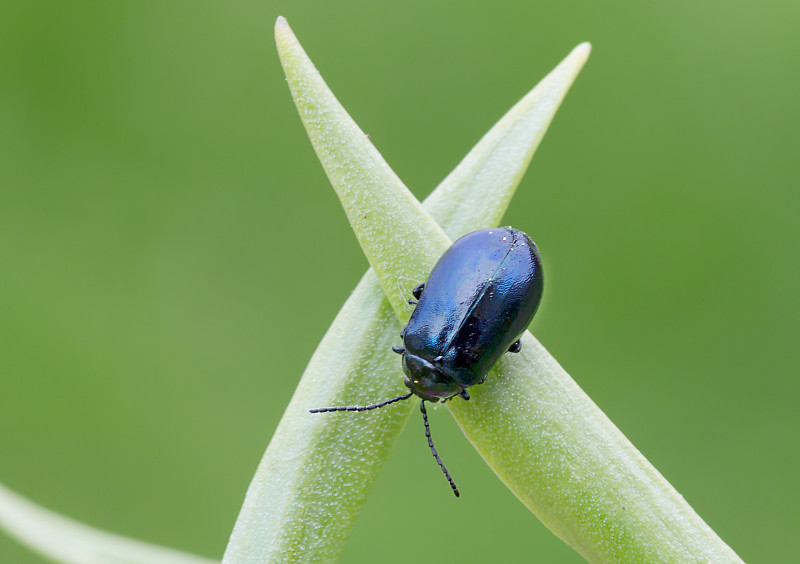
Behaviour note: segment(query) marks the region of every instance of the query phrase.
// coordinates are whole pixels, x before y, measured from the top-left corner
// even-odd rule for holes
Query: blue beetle
[[[420,407],[431,452],[448,480],[455,495],[459,497],[459,491],[437,452],[430,435],[425,402],[446,401],[456,396],[469,400],[468,388],[484,381],[489,371],[505,352],[520,352],[520,338],[536,313],[543,292],[543,275],[537,247],[524,232],[507,227],[472,232],[458,239],[441,257],[432,271],[427,282],[413,289],[412,294],[419,302],[408,300],[415,308],[406,327],[401,331],[404,346],[394,346],[393,350],[402,356],[402,366],[406,375],[404,382],[410,391],[397,397],[367,406],[342,406],[311,409],[312,413],[339,411],[364,411],[379,408],[417,395],[421,400]]]

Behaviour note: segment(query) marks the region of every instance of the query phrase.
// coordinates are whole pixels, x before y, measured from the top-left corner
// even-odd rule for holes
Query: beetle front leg
[[[515,353],[519,353],[521,350],[521,340],[519,339],[516,341],[509,347],[508,352]]]
[[[426,283],[421,283],[412,290],[412,294],[416,300],[420,299]],[[417,301],[412,300],[408,300],[409,305],[416,305]]]

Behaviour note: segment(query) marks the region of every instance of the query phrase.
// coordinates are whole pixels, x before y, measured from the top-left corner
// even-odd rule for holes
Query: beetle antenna
[[[347,411],[352,412],[358,412],[376,409],[400,401],[406,400],[410,398],[413,392],[409,392],[409,393],[374,404],[363,406],[338,406],[318,408],[309,410],[310,413],[341,412]]]
[[[425,400],[422,400],[420,404],[420,409],[422,414],[425,427],[425,434],[432,454],[448,481],[456,497],[460,497],[459,491],[446,467],[438,454],[431,437],[425,404]]]

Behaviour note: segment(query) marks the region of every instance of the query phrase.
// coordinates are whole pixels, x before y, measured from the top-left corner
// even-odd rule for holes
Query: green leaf
[[[99,530],[60,515],[37,505],[0,485],[0,526],[15,538],[32,549],[57,562],[72,564],[212,564],[216,561],[135,540]]]
[[[308,413],[308,408],[347,404],[365,404],[404,393],[397,357],[389,348],[398,342],[400,325],[373,271],[368,271],[345,304],[315,352],[252,481],[224,557],[225,563],[302,561],[307,562],[334,562],[340,555],[358,512],[415,404],[408,401],[361,417],[314,416]],[[482,227],[497,225],[520,179],[564,95],[587,58],[590,48],[585,44],[577,48],[489,132],[425,202],[424,207],[442,226],[446,235],[434,224],[419,236],[435,238],[441,248],[449,245],[448,239]],[[378,213],[379,205],[389,205],[395,218],[400,205],[410,214],[424,213],[331,93],[282,18],[276,23],[276,41],[288,80],[302,118],[327,173],[346,193],[345,201],[358,200],[363,191],[404,194],[398,201],[373,199],[354,219],[370,234],[360,238],[373,246],[381,231],[394,232],[384,210]],[[428,274],[440,251],[435,249],[417,261],[418,272],[406,273],[406,284],[392,284],[403,303],[400,312],[407,312],[407,292]],[[383,239],[383,245],[399,244],[400,254],[416,255],[398,240]],[[391,265],[394,259],[385,256],[384,262]]]
[[[736,561],[736,555],[720,540],[661,475],[637,451],[536,340],[528,333],[523,338],[522,355],[501,360],[484,385],[475,388],[472,402],[451,401],[447,404],[469,440],[507,486],[557,535],[592,562]],[[449,244],[432,217],[423,210],[406,189],[371,152],[370,157],[346,159],[343,167],[330,139],[349,145],[356,142],[360,133],[355,125],[339,128],[328,124],[336,114],[320,111],[305,73],[293,74],[294,55],[285,66],[294,97],[309,134],[362,247],[401,323],[407,320],[410,309],[406,305],[408,290],[430,270]]]

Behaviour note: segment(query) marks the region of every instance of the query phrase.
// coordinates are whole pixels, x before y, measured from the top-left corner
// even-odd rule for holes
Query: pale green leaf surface
[[[41,507],[0,485],[0,526],[25,545],[57,562],[72,564],[212,564],[217,561],[146,543],[96,529]]]
[[[425,201],[423,207],[443,228],[452,241],[476,229],[498,226],[518,185],[524,174],[533,155],[563,99],[586,61],[591,49],[587,42],[575,47],[567,57],[532,90],[504,115]]]
[[[319,159],[341,202],[362,248],[373,266],[401,322],[406,322],[411,312],[407,302],[409,289],[425,279],[444,249],[450,245],[450,239],[433,219],[423,222],[409,222],[404,218],[427,215],[418,201],[406,188],[365,135],[330,91],[286,23],[279,21],[276,26],[276,43],[296,106]],[[426,245],[413,249],[408,247],[418,241],[427,241]],[[397,229],[401,225],[407,229]]]
[[[365,498],[416,402],[404,402],[362,417],[314,416],[307,409],[327,405],[364,404],[403,393],[402,377],[397,356],[389,348],[399,342],[400,325],[372,269],[367,271],[316,350],[262,460],[249,489],[225,555],[224,562],[332,562],[337,560]],[[498,223],[518,182],[563,97],[588,56],[589,45],[582,45],[504,116],[425,202],[424,206],[451,237]],[[403,186],[328,89],[282,18],[276,24],[276,39],[291,88],[304,120],[313,119],[308,133],[333,179],[347,178],[348,183],[374,183],[370,178],[360,179],[356,176],[378,174],[385,182]],[[426,271],[411,278],[399,292],[405,301],[411,288],[428,275]],[[403,196],[406,208],[418,208],[413,199]],[[434,236],[447,244],[439,233]]]
[[[737,555],[727,546],[575,383],[557,362],[529,332],[522,338],[522,351],[517,355],[506,355],[490,373],[484,385],[470,389],[472,400],[468,402],[448,402],[451,412],[469,440],[510,490],[558,536],[591,562],[741,562]]]

